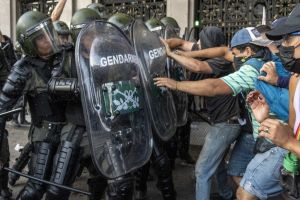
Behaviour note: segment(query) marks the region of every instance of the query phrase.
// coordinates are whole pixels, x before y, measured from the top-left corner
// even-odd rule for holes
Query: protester
[[[238,31],[233,37],[231,41],[231,49],[236,59],[244,62],[238,71],[219,79],[209,79],[198,81],[185,81],[179,82],[166,78],[155,78],[154,80],[156,85],[160,87],[162,86],[196,95],[207,96],[214,96],[224,94],[231,94],[236,95],[241,92],[249,92],[255,88],[255,81],[259,75],[259,71],[251,63],[260,61],[267,62],[272,59],[272,54],[266,47],[266,41],[252,34],[253,28],[245,28]],[[237,199],[266,199],[272,196],[275,196],[282,192],[282,188],[278,182],[279,166],[286,151],[280,148],[269,145],[268,147],[259,153],[251,160],[241,181],[237,194]],[[254,138],[257,138],[259,124],[252,115],[253,132]]]

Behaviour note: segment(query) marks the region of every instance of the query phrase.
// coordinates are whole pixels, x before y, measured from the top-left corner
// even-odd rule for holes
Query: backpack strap
[[[253,67],[259,72],[260,72],[260,70],[265,63],[265,62],[259,59],[255,58],[252,58],[248,60],[243,64],[245,65],[249,65]]]

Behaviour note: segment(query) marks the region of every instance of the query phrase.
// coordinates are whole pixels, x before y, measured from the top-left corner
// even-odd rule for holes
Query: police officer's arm
[[[220,79],[208,79],[197,81],[177,81],[167,78],[155,78],[154,80],[156,85],[160,87],[164,86],[169,88],[173,90],[176,90],[199,96],[211,96],[224,95],[233,94],[232,90],[225,82]]]
[[[168,44],[171,49],[178,48],[184,51],[191,51],[194,44],[193,42],[187,41],[182,39],[176,38],[173,38],[165,40],[167,44]]]
[[[198,58],[208,58],[225,57],[223,58],[230,62],[233,62],[234,55],[232,53],[229,49],[230,48],[223,46],[225,47],[217,47],[200,50],[195,51],[185,52],[179,51],[178,53],[179,55],[183,55],[187,57]]]
[[[67,1],[68,0],[59,0],[53,11],[51,15],[51,19],[53,22],[59,20],[60,18],[64,8]]]

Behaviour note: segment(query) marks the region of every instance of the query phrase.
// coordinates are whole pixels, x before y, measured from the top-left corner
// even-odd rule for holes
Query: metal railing
[[[280,17],[288,15],[299,0],[255,0],[251,1],[245,0],[200,0],[199,7],[196,16],[201,23],[201,26],[217,26],[223,29],[226,36],[228,42],[234,33],[241,28],[251,26],[255,26],[261,24],[262,20],[263,7],[265,7],[267,24],[269,24],[274,20]]]

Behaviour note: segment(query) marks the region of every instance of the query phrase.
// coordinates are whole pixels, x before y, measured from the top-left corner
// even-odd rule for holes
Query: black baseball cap
[[[289,15],[284,23],[276,27],[270,31],[266,33],[267,38],[271,40],[278,40],[282,39],[284,35],[295,34],[295,35],[300,35],[300,3],[298,3]],[[299,31],[299,34],[298,33]]]

